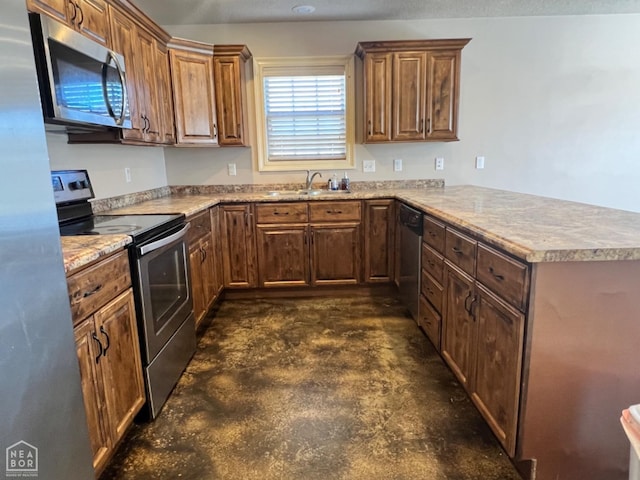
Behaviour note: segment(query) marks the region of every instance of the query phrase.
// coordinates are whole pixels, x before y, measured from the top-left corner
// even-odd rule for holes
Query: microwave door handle
[[[111,51],[108,51],[106,59],[102,69],[102,84],[103,94],[109,115],[114,119],[117,125],[122,125],[125,118],[125,107],[127,100],[127,92],[126,81],[122,67],[119,62],[115,53]],[[116,116],[111,104],[108,93],[107,82],[107,77],[108,67],[112,60],[118,73],[122,87],[122,93],[123,97],[121,106],[120,115]]]
[[[186,233],[190,226],[189,222],[182,229],[177,232],[173,234],[144,246],[139,247],[139,252],[141,256],[159,249],[185,236]]]

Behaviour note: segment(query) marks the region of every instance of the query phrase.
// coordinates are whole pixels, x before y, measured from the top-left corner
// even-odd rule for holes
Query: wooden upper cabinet
[[[175,138],[174,134],[172,104],[166,43],[164,39],[159,37],[160,33],[153,31],[153,25],[148,28],[134,19],[127,11],[111,6],[110,17],[112,44],[112,49],[124,56],[127,82],[127,92],[132,128],[118,131],[121,143],[140,144],[172,144]]]
[[[246,93],[245,64],[251,57],[251,53],[245,45],[215,45],[214,50],[214,65],[215,99],[219,133],[217,142],[222,146],[248,146],[246,119],[243,108],[247,104]]]
[[[393,54],[393,90],[392,105],[393,109],[392,136],[393,140],[425,140],[426,84],[426,63],[427,56],[426,52],[399,52]]]
[[[206,44],[175,38],[170,41],[169,50],[175,113],[176,138],[177,145],[193,144],[214,146],[218,144],[218,133],[216,113],[213,74],[213,47]]]
[[[105,46],[111,46],[107,4],[104,0],[77,0],[73,1],[65,0],[27,0],[27,9],[33,12],[45,14],[63,23],[81,33],[85,36]]]
[[[460,60],[460,50],[444,50],[430,53],[428,57],[427,82],[429,86],[427,104],[427,123],[426,134],[429,139],[457,140],[457,123],[459,94]]]
[[[365,100],[365,138],[367,142],[382,142],[391,140],[391,106],[392,84],[392,55],[387,53],[374,53],[364,58],[364,74],[366,79],[364,88]]]
[[[471,39],[445,39],[433,40],[359,42],[355,52],[363,61],[365,143],[414,141],[446,141],[457,140],[457,114],[458,110],[461,50]]]

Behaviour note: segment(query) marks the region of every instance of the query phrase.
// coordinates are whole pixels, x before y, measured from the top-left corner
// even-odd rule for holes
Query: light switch
[[[403,167],[403,164],[402,159],[394,159],[393,164],[393,166],[394,172],[398,172],[402,171]]]
[[[485,157],[483,156],[477,156],[476,159],[476,169],[484,169],[485,161]]]
[[[231,176],[235,176],[237,175],[236,164],[234,163],[229,163],[228,166],[228,175]]]

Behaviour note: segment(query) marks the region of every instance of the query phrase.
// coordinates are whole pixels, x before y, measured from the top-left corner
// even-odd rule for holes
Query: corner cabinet
[[[458,141],[457,133],[461,50],[471,39],[359,42],[355,54],[363,60],[364,122],[364,143],[432,141]]]
[[[228,288],[250,288],[258,286],[258,274],[253,216],[253,204],[236,204],[234,205],[221,205],[220,210],[220,227],[222,238],[222,250],[224,277],[224,286]]]
[[[243,109],[247,105],[246,92],[246,78],[245,73],[246,63],[251,57],[251,53],[245,45],[214,45],[213,71],[215,86],[215,99],[218,122],[218,142],[220,146],[248,146],[247,124]]]
[[[171,67],[171,75],[175,108],[176,142],[177,146],[184,145],[218,146],[218,131],[214,90],[213,45],[177,38],[173,38],[169,45],[169,52]]]
[[[93,454],[93,465],[97,476],[101,473],[137,413],[143,406],[145,398],[139,342],[127,252],[122,251],[67,277],[67,281],[74,327],[74,333],[90,442]]]

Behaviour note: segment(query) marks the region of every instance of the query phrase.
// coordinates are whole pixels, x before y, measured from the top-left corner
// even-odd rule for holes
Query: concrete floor
[[[102,479],[118,479],[333,480],[411,479],[430,480],[517,480],[521,479],[456,380],[428,340],[395,299],[354,297],[350,298],[225,301],[214,314],[193,359],[156,422],[134,426]]]

